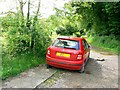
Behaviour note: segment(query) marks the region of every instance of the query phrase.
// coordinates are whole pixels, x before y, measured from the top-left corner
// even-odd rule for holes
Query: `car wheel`
[[[87,60],[86,65],[90,59],[90,53],[87,58]]]
[[[47,64],[46,67],[48,68],[50,68],[53,67]]]
[[[90,54],[89,52],[88,59],[89,61],[90,58]]]
[[[82,68],[78,71],[81,73],[83,73],[85,69],[85,62],[82,66]]]

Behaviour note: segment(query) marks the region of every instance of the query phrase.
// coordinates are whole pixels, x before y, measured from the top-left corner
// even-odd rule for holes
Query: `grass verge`
[[[40,56],[38,57],[36,56],[32,53],[23,53],[25,54],[21,54],[13,57],[7,55],[3,56],[2,61],[2,69],[3,67],[2,72],[2,80],[4,80],[9,77],[18,75],[19,74],[24,71],[33,67],[35,67],[39,65],[40,64],[44,64],[45,62],[45,56]]]
[[[120,41],[115,39],[115,37],[111,36],[91,36],[87,38],[88,42],[93,46],[94,46],[98,48],[100,48],[106,51],[108,51],[114,54],[119,54],[120,52],[120,46],[119,45]]]

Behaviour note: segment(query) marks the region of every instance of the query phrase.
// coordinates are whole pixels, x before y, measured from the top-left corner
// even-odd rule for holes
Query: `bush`
[[[115,36],[90,36],[88,39],[89,42],[94,46],[100,47],[106,49],[110,51],[113,51],[115,53],[120,53],[120,46],[119,45],[120,41],[115,39]]]
[[[60,27],[57,31],[56,29],[56,33],[62,35],[72,35],[77,32],[79,31],[77,27],[67,24],[65,27],[65,28]]]
[[[44,30],[42,27],[41,29],[42,25],[38,22],[40,21],[36,21],[36,23],[31,23],[30,27],[29,29],[26,25],[26,19],[22,19],[22,20],[16,16],[7,16],[4,18],[2,18],[0,26],[0,29],[3,31],[0,37],[0,39],[2,38],[1,43],[2,41],[2,57],[3,55],[2,64],[2,72],[0,71],[0,77],[2,73],[2,78],[1,76],[0,78],[5,79],[11,76],[14,76],[25,70],[35,66],[37,66],[42,63],[45,63],[45,56],[47,47],[49,46],[51,42],[51,38],[49,36],[49,32]],[[33,20],[29,21],[32,22],[32,21]]]
[[[4,39],[6,39],[6,42],[2,42],[3,46],[3,53],[10,54],[10,55],[14,55],[19,53],[19,54],[24,52],[28,52],[31,51],[38,55],[43,54],[41,55],[45,55],[46,50],[48,46],[49,46],[51,42],[51,38],[50,38],[48,33],[50,32],[45,31],[42,27],[41,29],[42,25],[38,22],[40,21],[34,21],[37,23],[31,23],[31,25],[29,29],[26,25],[26,19],[20,18],[20,16],[16,16],[12,15],[11,16],[7,16],[1,20],[1,26],[3,29],[3,30],[2,34]],[[15,23],[17,23],[17,27],[16,25]],[[32,22],[32,20],[29,21]],[[8,27],[5,26],[7,25]]]

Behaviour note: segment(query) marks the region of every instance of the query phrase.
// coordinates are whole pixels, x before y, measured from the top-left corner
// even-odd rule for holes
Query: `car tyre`
[[[85,67],[85,62],[82,66],[82,67],[79,71],[79,73],[84,73]]]
[[[88,59],[89,61],[90,58],[90,54],[89,52]]]
[[[46,64],[47,69],[53,67],[51,66],[47,64],[47,66]]]
[[[90,52],[87,58],[86,64],[85,65],[89,62],[90,58]]]
[[[87,64],[90,59],[90,54],[89,53],[87,60]]]

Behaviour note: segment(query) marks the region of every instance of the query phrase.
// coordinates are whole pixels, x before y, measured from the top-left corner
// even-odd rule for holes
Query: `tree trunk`
[[[27,20],[26,25],[28,30],[30,30],[30,18],[29,20],[30,16],[30,0],[28,0],[28,9],[27,16]]]
[[[34,33],[35,31],[37,35],[36,26],[36,23],[38,19],[38,16],[40,9],[41,0],[39,0],[38,6],[35,17],[34,18],[33,23],[34,29]],[[36,47],[36,36],[35,38],[36,35],[33,35],[32,40],[32,42],[34,54],[37,54]]]
[[[18,0],[20,5],[20,10],[22,17],[24,17],[23,8],[24,4],[23,0]]]
[[[30,38],[30,41],[28,42],[29,46],[29,49],[32,50],[31,46],[32,42],[31,38],[32,40],[32,35],[33,34],[29,33],[30,29],[30,0],[28,0],[28,10],[27,14],[26,27],[26,31]]]
[[[38,16],[40,9],[41,0],[39,0],[37,12],[36,11],[36,16]]]

